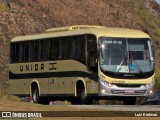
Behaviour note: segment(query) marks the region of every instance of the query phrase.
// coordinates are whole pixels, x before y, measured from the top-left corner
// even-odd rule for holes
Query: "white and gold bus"
[[[90,103],[92,99],[106,99],[111,98],[121,100],[126,104],[135,104],[136,97],[141,96],[148,96],[153,93],[154,83],[154,61],[154,56],[152,43],[150,37],[142,31],[122,28],[109,28],[101,26],[77,25],[71,26],[48,29],[45,33],[34,35],[16,37],[11,40],[10,53],[10,61],[9,70],[10,88],[11,94],[19,96],[31,96],[34,103],[40,103],[47,102],[51,99],[54,100],[57,98],[71,99],[73,103],[83,104]]]

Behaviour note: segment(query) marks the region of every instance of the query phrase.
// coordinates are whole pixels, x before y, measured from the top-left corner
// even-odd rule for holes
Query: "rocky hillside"
[[[43,32],[47,29],[52,27],[56,27],[69,25],[82,24],[90,24],[107,26],[114,27],[121,27],[138,29],[143,31],[147,33],[151,36],[156,47],[156,60],[160,62],[160,48],[159,50],[160,44],[160,6],[153,0],[0,0],[0,60],[0,74],[1,78],[0,85],[1,86],[7,85],[8,81],[7,80],[8,69],[9,57],[9,43],[12,38],[18,35],[25,35],[39,33]],[[156,65],[160,68],[160,64]]]

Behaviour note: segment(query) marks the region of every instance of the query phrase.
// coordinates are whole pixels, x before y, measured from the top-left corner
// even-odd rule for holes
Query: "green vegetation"
[[[155,80],[155,89],[159,89],[160,91],[160,69],[158,68],[156,69]]]
[[[145,1],[141,0],[130,0],[128,5],[131,5],[128,7],[135,8],[136,8],[134,12],[135,12],[135,14],[136,20],[138,24],[142,29],[145,32],[151,36],[151,40],[152,39],[156,49],[156,51],[155,51],[157,55],[160,54],[160,16],[155,17],[153,12],[150,12],[152,11],[148,9],[146,4]],[[160,60],[158,59],[156,59],[156,64],[157,68],[156,66],[155,82],[156,84],[155,89],[160,89],[160,65],[158,65]]]
[[[11,8],[8,7],[2,4],[0,4],[0,12],[11,12],[12,11]]]
[[[156,41],[158,41],[157,36],[159,36],[160,38],[160,17],[158,18],[154,16],[154,13],[153,13],[149,10],[145,4],[145,1],[141,0],[134,0],[129,1],[133,3],[132,4],[136,9],[136,11],[135,11],[137,15],[136,14],[136,19],[137,19],[139,24],[142,28],[143,31],[149,33],[147,34],[151,35],[152,39],[153,39]],[[155,39],[153,38],[157,38]]]

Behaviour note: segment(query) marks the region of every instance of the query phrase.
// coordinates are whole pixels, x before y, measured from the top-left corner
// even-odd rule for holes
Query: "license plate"
[[[130,89],[126,89],[125,92],[126,93],[134,93],[134,90]]]

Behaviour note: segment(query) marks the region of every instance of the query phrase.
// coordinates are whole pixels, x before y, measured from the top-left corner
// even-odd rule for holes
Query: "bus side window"
[[[21,42],[20,45],[20,51],[19,62],[22,62],[24,58],[24,55],[23,57],[24,53],[23,54],[24,50],[24,42]]]
[[[97,56],[97,50],[96,37],[93,35],[87,35],[87,60],[88,64],[87,62],[89,68],[92,72],[97,73],[98,72],[97,67],[96,54]]]
[[[16,48],[16,44],[15,43],[11,43],[10,46],[10,63],[11,63],[15,62],[15,58]]]
[[[50,39],[49,50],[49,59],[51,60],[55,60],[59,59],[59,53],[60,47],[60,43],[59,39],[55,38],[51,38],[53,39]]]
[[[30,41],[29,48],[29,61],[33,61],[34,57],[33,59],[34,53],[34,41]]]
[[[44,53],[44,46],[45,48],[44,44],[45,46],[44,42],[46,42],[44,40],[40,40],[39,45],[39,51],[38,60],[44,60],[43,51]]]
[[[14,58],[15,62],[19,62],[20,60],[19,61],[20,57],[20,43],[16,43],[15,46],[16,44],[15,49],[15,58],[14,56],[15,60]]]
[[[62,39],[61,37],[60,44],[60,59],[70,59],[71,57],[71,52],[72,48],[71,50],[72,38],[70,37],[63,37]]]
[[[16,62],[14,63],[19,62],[19,57],[20,47],[19,43],[11,43],[11,52],[10,50],[11,58],[11,62],[13,63]]]
[[[25,42],[21,42],[21,50],[20,50],[21,52],[20,55],[21,53],[20,58],[21,62],[28,62],[29,60],[29,42],[27,41]]]
[[[77,46],[79,46],[77,44],[76,37],[73,37],[72,44],[72,58],[76,58],[77,56],[76,57],[77,53],[77,48],[78,50]]]
[[[71,37],[67,37],[69,38],[66,38],[65,43],[65,52],[64,50],[65,55],[64,55],[66,59],[70,59],[71,57],[71,50],[72,50],[71,46],[72,42],[72,38]]]
[[[45,40],[44,45],[44,49],[42,55],[43,53],[43,60],[48,60],[49,54],[49,39],[47,40]]]
[[[37,61],[38,60],[39,50],[39,40],[37,41],[38,40],[34,41],[34,51],[33,58],[34,56],[34,61]]]
[[[35,40],[37,41],[31,41],[29,47],[29,61],[37,61],[38,60],[39,50],[39,40]]]
[[[48,59],[48,54],[49,50],[48,52],[49,44],[49,40],[45,40],[47,39],[43,40],[40,40],[39,51],[39,55],[38,60],[43,61]]]
[[[72,55],[71,55],[73,59],[76,59],[82,62],[85,62],[85,37],[83,36],[75,36],[74,38],[73,36],[72,45]]]

